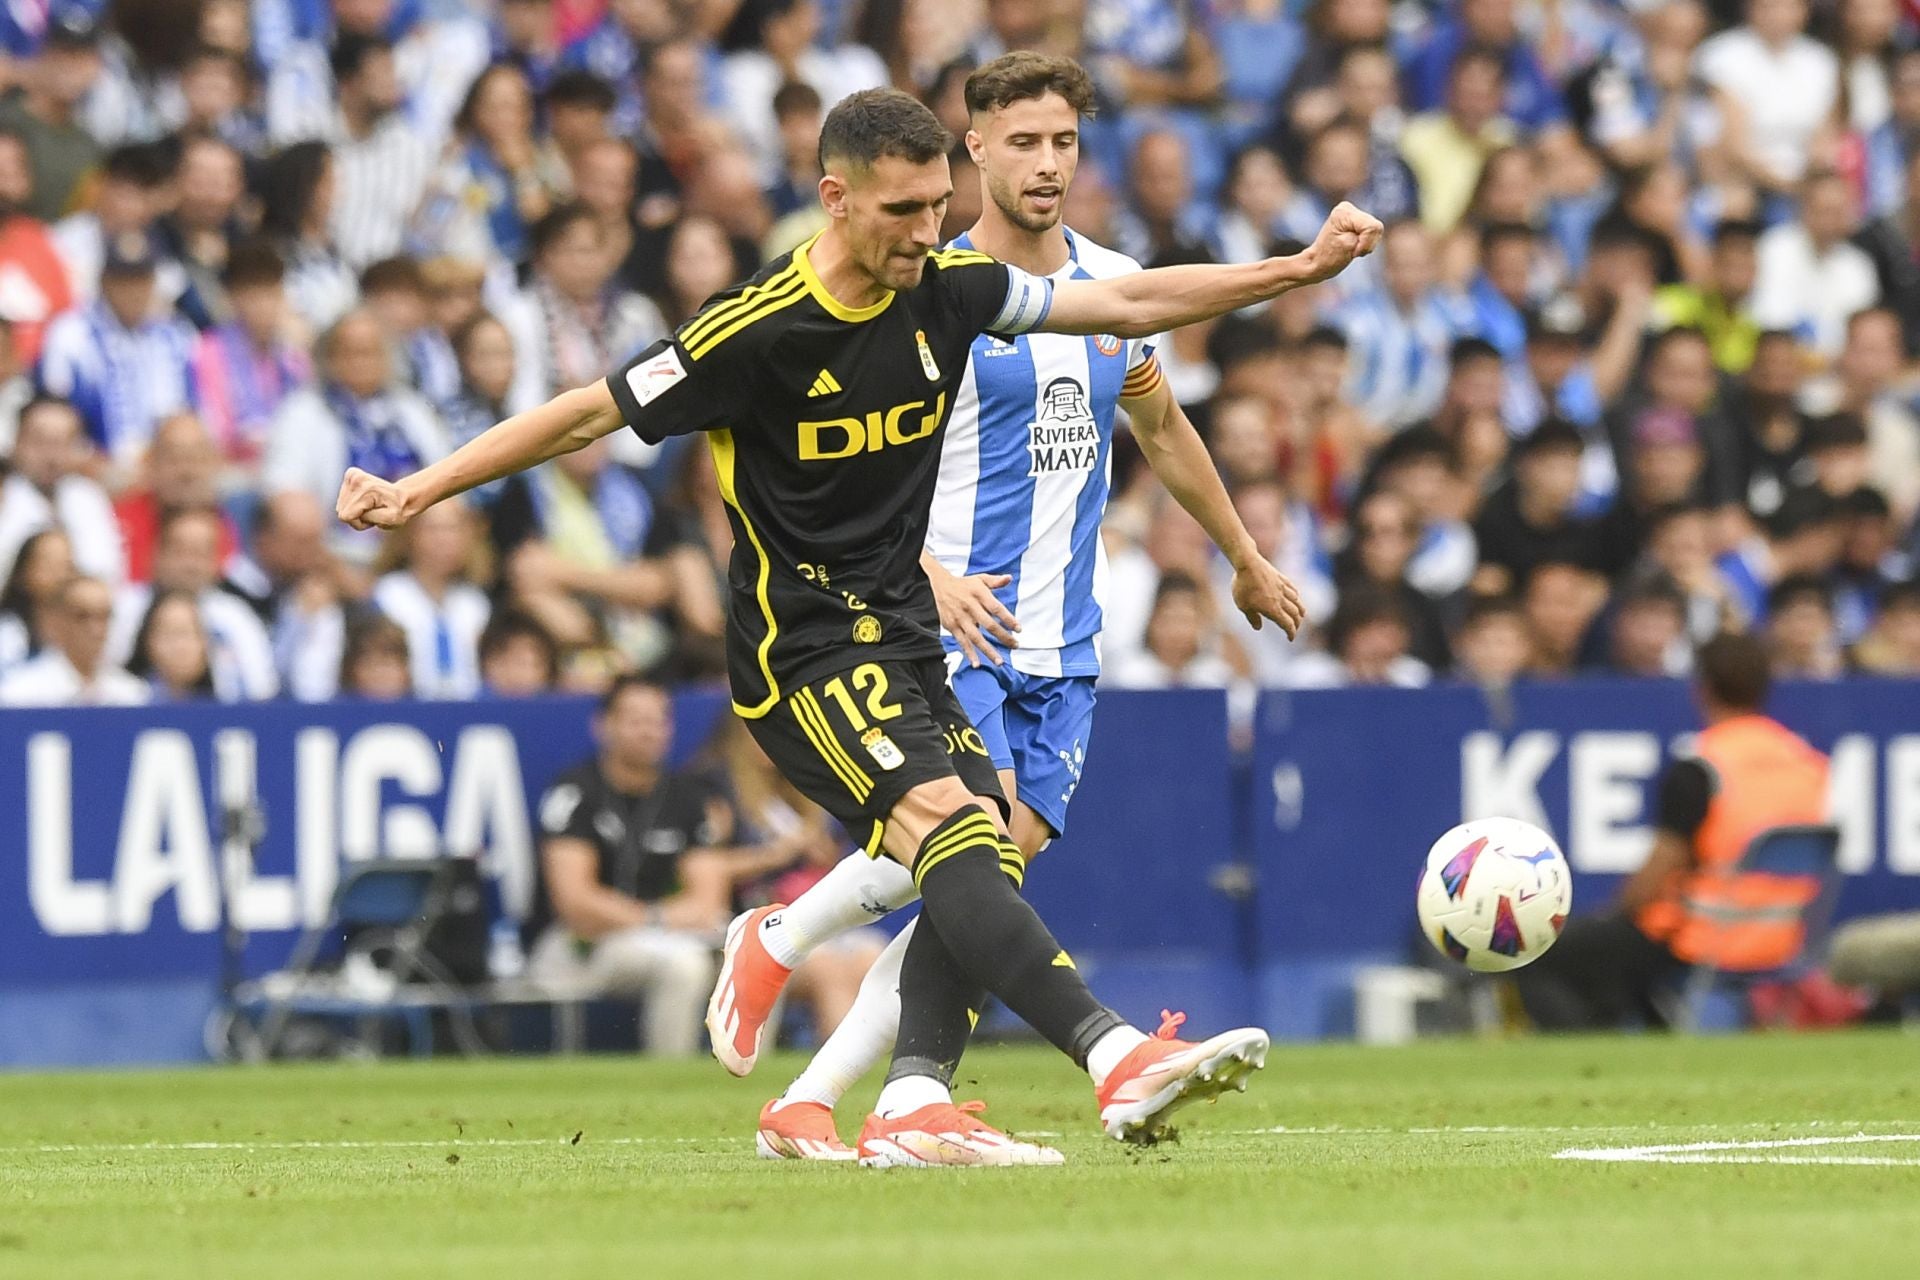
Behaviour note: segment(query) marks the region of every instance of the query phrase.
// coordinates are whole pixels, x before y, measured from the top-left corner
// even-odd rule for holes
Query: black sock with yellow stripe
[[[961,974],[993,995],[1083,1068],[1093,1042],[1125,1021],[1095,1000],[1065,953],[1015,886],[1024,869],[1015,845],[1005,842],[983,810],[970,804],[949,817],[922,844],[913,871],[923,899],[921,922],[908,955],[931,925]],[[920,998],[909,989],[903,958],[903,1034],[907,1009]],[[929,947],[928,960],[938,959]]]
[[[964,1051],[986,991],[969,979],[948,950],[938,931],[922,919],[916,925],[901,964],[899,987],[903,997],[892,1062],[886,1078],[888,1082],[907,1076],[930,1076],[949,1086]]]

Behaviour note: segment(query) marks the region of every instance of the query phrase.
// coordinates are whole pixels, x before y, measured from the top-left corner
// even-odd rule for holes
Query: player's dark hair
[[[1328,650],[1343,658],[1347,644],[1364,628],[1380,623],[1390,623],[1399,627],[1411,642],[1413,630],[1406,607],[1390,589],[1368,582],[1355,584],[1342,591],[1339,602],[1327,626]]]
[[[954,141],[929,108],[911,96],[895,89],[868,89],[847,96],[829,112],[822,125],[818,154],[823,171],[831,168],[835,161],[867,170],[883,157],[900,158],[918,166],[946,156]]]
[[[656,681],[634,674],[623,674],[616,677],[602,696],[598,709],[600,715],[609,714],[622,697],[631,691],[648,691],[670,699],[671,695],[665,687]]]
[[[1767,651],[1760,641],[1746,634],[1723,632],[1702,645],[1696,655],[1697,680],[1707,697],[1720,706],[1737,711],[1757,711],[1765,704],[1771,681]]]
[[[996,111],[1017,102],[1039,99],[1051,93],[1060,96],[1082,117],[1092,117],[1096,111],[1096,92],[1090,75],[1075,60],[1022,49],[1002,55],[976,69],[966,80],[964,96],[970,115]]]
[[[119,146],[108,152],[101,165],[103,178],[151,190],[164,185],[172,175],[174,166],[166,148],[156,142]]]

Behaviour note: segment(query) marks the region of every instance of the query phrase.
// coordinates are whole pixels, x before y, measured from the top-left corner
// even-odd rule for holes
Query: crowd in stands
[[[1765,635],[1779,675],[1920,674],[1920,589],[1913,580],[1920,444],[1920,18],[1893,0],[525,0],[46,0],[0,11],[0,703],[477,696],[602,687],[625,671],[670,681],[719,679],[728,528],[703,447],[617,436],[437,510],[391,538],[348,531],[330,512],[348,465],[396,478],[556,391],[593,380],[819,226],[815,146],[823,112],[846,93],[887,82],[920,95],[960,134],[964,75],[981,60],[1023,46],[1080,58],[1101,88],[1067,211],[1074,229],[1150,264],[1254,260],[1309,240],[1333,203],[1348,198],[1389,223],[1382,250],[1337,279],[1160,341],[1159,356],[1263,548],[1299,584],[1313,619],[1300,641],[1246,629],[1230,605],[1227,568],[1121,435],[1114,446],[1105,678],[1114,686],[1312,686],[1687,672],[1695,644],[1728,627]],[[949,235],[978,213],[978,177],[959,148]]]

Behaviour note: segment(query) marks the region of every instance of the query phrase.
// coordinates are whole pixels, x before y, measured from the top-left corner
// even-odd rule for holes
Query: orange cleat
[[[776,1098],[768,1102],[760,1114],[756,1142],[757,1154],[764,1159],[788,1159],[834,1161],[852,1161],[857,1153],[838,1138],[831,1109],[817,1102],[805,1101],[781,1105]]]
[[[867,1168],[972,1166],[1063,1165],[1063,1154],[1052,1148],[1013,1138],[976,1118],[986,1105],[981,1101],[932,1104],[892,1119],[870,1114],[863,1128],[857,1150],[860,1165]]]
[[[1244,1092],[1252,1072],[1263,1067],[1270,1043],[1267,1033],[1256,1028],[1241,1028],[1195,1044],[1174,1038],[1186,1015],[1162,1011],[1163,1023],[1155,1035],[1129,1052],[1115,1067],[1096,1092],[1102,1126],[1112,1139],[1149,1146],[1170,1132],[1169,1118],[1181,1107],[1197,1100],[1211,1100],[1230,1090]]]
[[[727,930],[720,971],[708,1005],[705,1023],[711,1039],[713,1055],[734,1075],[743,1077],[753,1071],[763,1030],[792,971],[774,960],[760,939],[760,927],[765,919],[785,906],[776,903],[737,916]]]

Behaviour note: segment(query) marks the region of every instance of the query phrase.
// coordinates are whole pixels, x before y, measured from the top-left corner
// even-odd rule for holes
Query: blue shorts
[[[1017,798],[1041,816],[1057,836],[1065,833],[1065,813],[1080,777],[1090,736],[1096,696],[1093,676],[1034,676],[1014,670],[1010,665],[973,667],[962,664],[950,676],[950,687],[981,734],[996,769],[1013,769],[1017,783]]]

